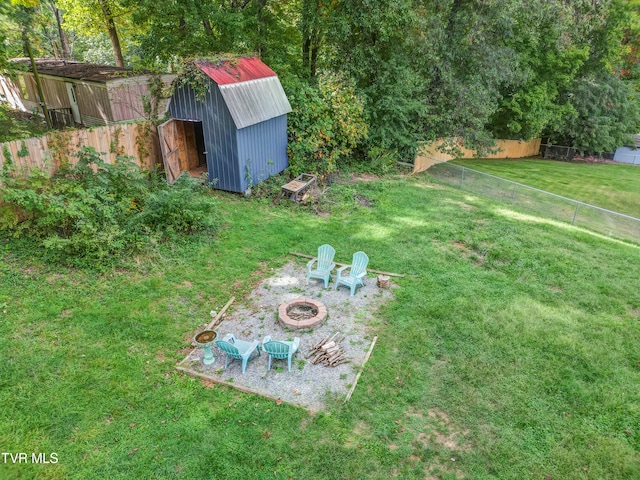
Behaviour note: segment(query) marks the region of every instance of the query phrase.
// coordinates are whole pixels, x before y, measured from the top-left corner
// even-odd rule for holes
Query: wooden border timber
[[[370,357],[378,338],[379,337],[375,336],[365,357],[359,372],[358,373],[350,390],[345,398],[344,403],[347,403],[350,399],[357,385],[359,379],[364,370],[366,364]]]
[[[285,402],[278,397],[262,392],[234,383],[224,381],[212,376],[193,370],[189,368],[178,365],[176,368],[177,370],[185,372],[189,375],[197,377],[222,385],[230,387],[248,394],[252,394],[267,398],[276,401],[280,400]]]
[[[207,324],[206,330],[211,330],[220,323],[220,321],[223,315],[230,305],[234,302],[235,298],[236,297],[231,297],[231,299],[225,304],[221,310],[208,325]]]
[[[377,270],[369,269],[367,267],[367,271],[373,273],[391,276],[396,277],[404,278],[406,276],[403,274],[399,274],[381,271]],[[289,252],[289,254],[309,259],[313,259],[317,258],[317,257],[296,252]],[[338,262],[334,262],[339,266],[341,266],[350,265],[348,264]]]

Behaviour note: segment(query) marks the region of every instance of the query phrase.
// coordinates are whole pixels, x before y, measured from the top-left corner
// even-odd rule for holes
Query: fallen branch
[[[404,278],[406,276],[403,274],[399,274],[370,269],[367,269],[367,273],[368,272],[396,277]],[[310,259],[314,259],[317,257],[296,252],[288,252],[292,255],[298,256],[304,258]],[[338,266],[345,266],[350,264],[348,264],[338,262],[333,262]]]

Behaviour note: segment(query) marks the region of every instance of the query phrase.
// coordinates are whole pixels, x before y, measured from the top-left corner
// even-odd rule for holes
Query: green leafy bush
[[[166,235],[214,231],[216,223],[213,215],[214,199],[208,195],[208,187],[190,176],[182,174],[170,188],[159,189],[150,193],[141,212],[137,214],[134,220],[135,223],[154,232]]]
[[[368,126],[364,113],[363,101],[355,94],[355,89],[337,75],[320,75],[317,87],[312,86],[305,82],[297,79],[289,79],[284,86],[293,109],[288,118],[288,138],[289,170],[294,177],[302,173],[315,173],[323,176],[339,169],[341,163],[347,161],[356,147],[360,146],[367,137]]]
[[[629,85],[623,82],[613,75],[596,76],[576,80],[566,95],[566,100],[571,109],[561,126],[550,135],[550,141],[555,144],[568,145],[583,153],[594,153],[613,152],[619,147],[631,142],[629,135],[639,132],[640,126],[640,112],[637,95]]]
[[[164,179],[150,177],[128,158],[119,157],[115,164],[106,164],[93,148],[85,148],[79,153],[76,165],[65,164],[50,177],[40,169],[32,169],[26,173],[7,163],[0,177],[3,188],[0,194],[0,230],[17,237],[38,239],[49,256],[65,263],[88,265],[105,265],[122,255],[147,248],[156,242],[178,234],[211,231],[214,227],[214,200],[194,178],[182,177],[170,187]]]

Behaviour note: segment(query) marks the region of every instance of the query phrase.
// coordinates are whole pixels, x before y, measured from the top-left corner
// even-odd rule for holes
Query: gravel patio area
[[[264,351],[259,357],[254,353],[248,363],[246,373],[242,374],[240,360],[233,360],[225,371],[225,354],[214,345],[212,349],[216,360],[212,365],[203,365],[203,350],[195,347],[177,367],[188,373],[249,392],[284,401],[314,411],[327,410],[328,405],[344,399],[354,382],[370,347],[373,339],[368,333],[368,327],[376,318],[376,312],[382,304],[393,297],[391,288],[383,289],[376,286],[376,277],[371,273],[365,280],[365,286],[358,289],[352,298],[349,289],[343,285],[334,291],[333,278],[326,290],[322,281],[313,279],[306,285],[306,261],[291,261],[261,283],[246,301],[232,305],[215,329],[220,339],[231,332],[240,340],[261,340],[268,334],[276,340],[293,340],[294,336],[300,338],[299,350],[293,358],[291,373],[287,369],[287,360],[273,360],[272,369],[268,372],[268,356]],[[327,307],[328,317],[324,323],[310,330],[295,330],[283,327],[277,320],[278,305],[300,297],[305,297],[320,301]],[[340,344],[346,352],[349,362],[333,367],[316,364],[305,358],[313,344],[339,331],[345,337]]]

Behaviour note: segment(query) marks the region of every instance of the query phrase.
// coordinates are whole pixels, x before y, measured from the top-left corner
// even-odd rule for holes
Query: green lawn
[[[0,479],[209,479],[213,478],[378,479],[640,479],[640,292],[637,274],[640,248],[512,211],[510,207],[429,181],[424,174],[330,187],[332,214],[326,219],[287,202],[275,207],[269,202],[220,194],[225,226],[217,238],[166,245],[160,255],[142,261],[137,270],[98,274],[43,265],[30,247],[6,239],[0,245],[0,442],[3,452],[57,453],[58,463],[46,465],[0,463]],[[371,268],[407,274],[397,281],[396,299],[381,311],[371,333],[380,337],[350,403],[333,405],[331,414],[316,414],[220,386],[206,385],[174,370],[195,331],[234,294],[240,301],[273,269],[294,258],[288,251],[313,252],[325,241],[337,248],[336,261],[345,262],[356,249],[369,253]]]
[[[594,164],[534,159],[505,160],[501,159],[460,159],[452,161],[453,163],[511,180],[573,199],[618,212],[640,218],[640,166],[617,164]]]

